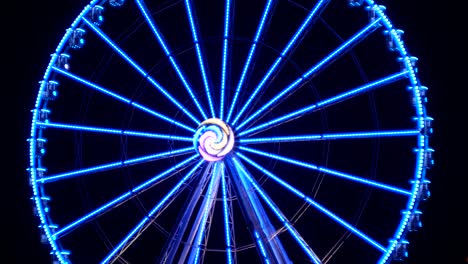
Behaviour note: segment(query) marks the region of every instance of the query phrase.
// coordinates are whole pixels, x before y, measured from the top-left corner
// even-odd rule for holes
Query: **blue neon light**
[[[224,167],[221,172],[222,195],[223,208],[224,226],[225,236],[226,250],[227,262],[228,264],[232,264],[233,262],[232,254],[231,233],[229,223],[229,212],[228,214],[229,207],[227,199],[227,190],[225,177],[225,172]]]
[[[108,263],[118,251],[121,251],[122,249],[128,242],[138,231],[142,229],[143,226],[149,222],[150,224],[154,217],[154,216],[162,207],[182,186],[189,178],[193,176],[195,172],[201,165],[204,162],[201,160],[178,182],[178,184],[171,189],[156,206],[151,209],[147,216],[145,216],[141,222],[132,230],[129,233],[110,253],[101,263]]]
[[[78,176],[80,175],[89,174],[122,167],[133,165],[158,159],[173,157],[179,155],[186,154],[194,151],[193,147],[188,147],[186,148],[178,149],[140,157],[131,159],[114,162],[109,163],[101,165],[73,171],[49,176],[38,179],[37,182],[44,183],[54,182],[60,180]]]
[[[310,105],[275,119],[256,126],[247,130],[240,132],[238,136],[244,136],[252,132],[256,131],[260,129],[267,128],[282,122],[288,121],[310,112],[315,111],[330,105],[350,98],[359,94],[361,94],[372,89],[378,88],[406,77],[407,71],[396,73],[385,77],[375,81],[350,90],[346,92],[330,98],[319,102],[315,104]],[[295,86],[290,86],[267,103],[263,106],[255,113],[250,117],[243,122],[243,126],[244,125],[251,121],[255,117],[269,108]],[[237,128],[240,129],[241,125]]]
[[[255,53],[258,41],[259,41],[260,37],[264,30],[264,26],[268,16],[272,14],[270,12],[272,4],[272,0],[268,0],[261,19],[256,32],[253,42],[249,51],[248,56],[243,68],[242,73],[237,86],[228,114],[226,121],[227,123],[229,122],[238,98],[238,96],[242,87],[247,73],[251,63],[251,61]]]
[[[260,251],[264,259],[264,262],[268,264],[271,262],[269,260],[266,253],[265,248],[260,238],[258,233],[255,230],[254,234],[256,239],[256,241],[260,249]]]
[[[198,157],[198,155],[194,155],[190,157],[159,174],[139,185],[133,189],[127,192],[105,204],[91,212],[71,223],[66,226],[54,234],[54,239],[56,239],[64,234],[68,231],[88,221],[93,219],[99,215],[111,209],[116,205],[128,200],[130,198],[150,188],[160,180],[164,179],[168,175],[181,168],[190,162]]]
[[[96,127],[67,124],[54,123],[48,122],[49,123],[43,122],[37,122],[37,125],[40,126],[54,128],[81,131],[110,134],[141,137],[163,139],[189,142],[193,141],[193,137],[185,137],[172,135],[144,132],[135,131],[119,129]]]
[[[316,4],[307,17],[302,23],[298,29],[288,43],[265,76],[263,78],[259,84],[243,106],[233,121],[232,126],[236,124],[241,116],[245,111],[259,92],[270,78],[276,70],[285,56],[286,57],[291,48],[295,45],[297,41],[304,32],[306,28],[310,26],[315,20],[317,15],[325,8],[329,1],[330,0],[319,0]]]
[[[385,137],[415,136],[420,134],[420,130],[394,130],[392,131],[386,131],[364,132],[347,132],[328,134],[320,134],[300,135],[286,136],[270,137],[248,138],[243,138],[239,139],[239,143],[246,144],[255,144],[272,143],[287,142],[310,141],[344,139],[376,138]]]
[[[348,229],[353,233],[361,238],[379,250],[385,253],[386,249],[375,241],[354,227],[330,211],[323,207],[312,199],[290,185],[283,181],[279,178],[258,164],[254,162],[242,154],[238,153],[239,158],[240,157],[275,181],[288,190],[295,194],[300,198],[305,200],[308,203],[335,221]]]
[[[230,0],[226,0],[224,29],[223,50],[222,63],[221,84],[220,107],[220,119],[223,120],[224,116],[224,107],[226,79],[226,75],[227,61],[229,51],[228,50],[229,39],[230,25],[230,20],[231,2]]]
[[[360,177],[330,169],[315,165],[310,163],[304,162],[289,158],[270,153],[265,152],[257,150],[243,146],[239,146],[239,149],[242,150],[259,155],[271,158],[291,164],[310,169],[326,173],[330,175],[335,176],[359,183],[364,184],[382,189],[393,192],[405,195],[411,195],[411,192],[406,190],[385,184],[380,183]]]
[[[189,117],[197,124],[201,123],[180,103],[165,89],[157,82],[145,71],[135,62],[121,49],[107,36],[98,28],[91,22],[89,22],[86,18],[82,18],[84,22],[115,51],[146,79],[159,91],[183,112]]]
[[[192,35],[195,46],[200,69],[202,76],[203,81],[205,88],[205,92],[207,96],[210,109],[212,116],[212,117],[216,117],[212,100],[210,88],[205,68],[205,64],[200,46],[198,38],[198,32],[196,28],[195,20],[193,14],[191,5],[190,0],[185,0],[185,5],[190,24],[191,32],[192,30]]]
[[[169,59],[172,65],[183,84],[188,93],[202,115],[204,119],[208,119],[200,104],[198,100],[194,94],[184,75],[180,69],[175,59],[172,55],[170,50],[165,42],[154,21],[149,13],[149,11],[146,6],[145,3],[140,0],[136,0],[136,2],[151,29],[155,35],[157,39],[164,51],[166,55]]]
[[[218,190],[220,176],[219,167],[220,166],[218,162],[216,162],[213,169],[213,173],[210,180],[209,186],[206,193],[206,202],[203,208],[203,215],[202,219],[199,224],[196,241],[195,248],[197,249],[195,254],[193,263],[199,263],[200,253],[202,242],[204,236],[208,217],[210,212],[214,207],[213,202],[216,198],[217,188]]]
[[[89,81],[56,67],[52,67],[53,70],[83,84],[93,89],[120,101],[133,106],[143,111],[159,118],[170,123],[178,126],[194,133],[196,130],[168,117],[150,109],[135,102],[131,101],[131,100],[112,92],[93,83]]]
[[[261,109],[257,111],[235,129],[239,130],[254,118],[264,111],[270,106],[290,92],[294,89],[300,87],[303,82],[310,78],[320,70],[327,66],[335,59],[340,55],[347,51],[371,33],[375,31],[380,22],[379,18],[361,30],[319,62],[286,88],[280,93],[267,103],[263,105]]]
[[[311,249],[297,231],[289,222],[280,210],[267,195],[263,190],[251,176],[240,165],[236,159],[232,158],[233,162],[235,163],[237,168],[241,170],[243,174],[249,181],[253,185],[256,190],[282,223],[283,223],[287,230],[299,244],[301,247],[314,263],[318,264],[322,263],[321,262],[318,257]]]

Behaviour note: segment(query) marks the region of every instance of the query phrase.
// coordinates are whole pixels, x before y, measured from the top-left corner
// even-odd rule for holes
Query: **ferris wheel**
[[[33,110],[29,146],[29,174],[35,213],[39,221],[42,241],[50,248],[52,263],[385,263],[405,261],[409,250],[408,233],[422,228],[420,205],[430,194],[426,172],[433,164],[433,150],[429,144],[433,119],[426,113],[427,89],[418,77],[417,60],[405,47],[403,31],[392,23],[385,7],[373,0],[334,1],[330,0],[200,1],[178,0],[156,1],[92,0],[67,28],[45,69]]]

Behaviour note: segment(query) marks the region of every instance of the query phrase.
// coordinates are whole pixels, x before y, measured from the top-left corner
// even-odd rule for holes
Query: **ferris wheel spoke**
[[[290,53],[307,31],[307,29],[314,23],[330,1],[331,0],[322,0],[318,1],[292,37],[282,51],[280,55],[272,65],[255,89],[234,119],[231,125],[235,125],[239,120],[242,115],[250,105],[260,91],[274,74],[278,68],[285,57]]]
[[[121,240],[117,245],[105,258],[101,263],[111,263],[118,258],[124,253],[126,249],[130,247],[146,229],[149,226],[157,219],[158,215],[170,201],[176,194],[180,192],[183,186],[188,179],[194,176],[196,171],[205,161],[201,160],[164,196],[157,205],[153,207],[143,219]]]
[[[389,84],[400,80],[407,77],[407,71],[402,71],[385,77],[375,81],[347,91],[338,95],[329,98],[316,103],[312,104],[290,113],[266,122],[251,128],[243,131],[239,133],[239,136],[244,136],[255,131],[261,130],[265,130],[273,127],[287,122],[300,117],[307,114],[320,110],[329,106],[333,104],[341,102],[349,99],[360,94],[368,92],[372,90]],[[267,109],[271,109],[271,105],[277,101],[283,94],[279,94],[278,96],[273,99],[263,107],[257,112],[258,114],[253,114],[256,116]],[[253,120],[249,118],[246,122]]]
[[[361,139],[374,138],[393,137],[416,136],[420,134],[421,130],[409,129],[407,130],[391,130],[381,131],[351,132],[347,132],[324,134],[293,135],[289,136],[266,137],[250,138],[245,138],[239,139],[239,143],[244,144],[253,144],[276,143],[285,143],[307,141],[333,140],[348,139]]]
[[[322,70],[328,66],[334,61],[344,54],[357,44],[368,36],[378,28],[380,24],[380,18],[372,22],[362,29],[324,58],[312,67],[305,73],[297,79],[284,89],[272,99],[265,104],[263,104],[261,108],[251,115],[240,124],[236,129],[240,129],[266,110],[270,108],[276,102],[292,92],[296,89],[301,87],[304,83],[308,81],[321,70]]]
[[[393,186],[371,180],[362,177],[358,177],[350,174],[334,170],[316,165],[310,163],[297,160],[270,153],[265,152],[242,146],[239,146],[239,149],[247,152],[274,159],[280,161],[285,162],[289,164],[325,173],[329,175],[334,176],[358,183],[367,185],[388,191],[403,195],[409,196],[412,194],[411,191],[406,190]]]
[[[311,198],[307,196],[272,173],[253,161],[242,154],[238,152],[238,156],[273,180],[286,189],[318,210],[330,218],[337,223],[344,227],[357,236],[375,248],[382,252],[386,253],[386,248],[370,237],[335,214],[331,211],[322,206]]]
[[[239,168],[243,175],[253,186],[257,192],[260,196],[274,213],[275,215],[281,222],[284,226],[281,228],[285,228],[296,241],[302,249],[309,257],[312,262],[317,264],[322,263],[316,254],[310,247],[302,237],[299,233],[284,215],[279,208],[264,191],[255,179],[251,177],[251,176],[235,157],[231,159],[235,164],[235,166]]]
[[[130,57],[115,43],[97,27],[93,23],[89,21],[84,17],[83,20],[96,34],[98,36],[103,40],[118,54],[130,65],[147,80],[172,103],[176,106],[197,124],[200,123],[198,119],[194,117],[192,113],[191,113],[179,102],[160,84],[155,80]]]
[[[76,228],[96,218],[119,205],[127,201],[154,186],[159,182],[164,179],[174,174],[178,171],[183,169],[198,156],[194,155],[182,161],[159,174],[140,184],[131,190],[119,196],[82,217],[76,220],[62,228],[54,233],[53,238],[56,239],[63,236],[67,233]],[[197,167],[201,166],[198,163],[196,166]]]
[[[234,157],[231,156],[228,166],[232,172],[231,175],[237,192],[240,199],[240,205],[247,223],[251,226],[251,234],[257,245],[257,249],[264,259],[263,263],[270,263],[271,260],[274,263],[287,263],[291,262],[288,255],[283,246],[278,236],[277,237],[278,232],[273,226],[263,207],[257,195],[251,182],[247,180],[244,174],[249,173],[246,169],[241,166],[239,162],[235,162]]]
[[[231,14],[231,0],[225,0],[225,10],[224,31],[223,38],[222,67],[221,71],[220,98],[220,114],[219,116],[222,121],[224,118],[225,92],[226,83],[227,67],[228,59],[230,51],[229,50],[230,38],[231,24],[230,26]]]
[[[235,259],[233,255],[236,253],[233,250],[233,236],[234,232],[233,227],[233,222],[231,212],[232,212],[231,201],[228,201],[228,193],[226,180],[225,167],[221,171],[221,178],[222,196],[223,212],[224,228],[225,236],[226,254],[226,258],[227,264],[233,264]]]
[[[71,79],[81,83],[105,95],[109,96],[122,102],[135,107],[136,108],[170,123],[185,129],[191,132],[195,132],[196,130],[188,126],[173,119],[155,111],[150,109],[127,98],[117,94],[96,84],[71,73],[56,67],[52,67],[55,71]]]
[[[191,0],[184,0],[187,14],[189,20],[191,32],[192,32],[192,37],[195,45],[199,66],[201,73],[205,89],[205,92],[208,99],[209,106],[211,113],[212,117],[216,116],[215,114],[213,102],[211,95],[211,92],[205,67],[205,61],[201,49],[199,41],[198,34],[199,30],[196,23],[192,8]]]
[[[203,202],[199,209],[197,216],[189,236],[189,240],[182,253],[180,261],[184,263],[202,263],[208,236],[209,225],[211,225],[211,221],[208,220],[213,213],[216,203],[217,193],[219,189],[221,174],[221,169],[222,163],[216,162],[213,167],[213,170],[210,176],[210,182],[205,194]],[[188,262],[185,261],[188,253]]]
[[[176,225],[168,238],[163,250],[160,255],[161,256],[159,262],[162,263],[173,263],[177,262],[174,260],[175,256],[179,249],[182,242],[183,235],[185,234],[187,228],[191,217],[199,200],[201,199],[203,191],[208,183],[208,181],[211,176],[211,172],[214,163],[211,162],[206,165],[204,170],[198,180],[198,184],[194,187],[190,196],[187,200],[187,202],[184,208],[180,210],[181,214],[178,220]],[[188,239],[193,241],[194,237]]]
[[[239,80],[237,85],[233,99],[230,105],[226,122],[229,122],[231,118],[234,109],[240,92],[243,86],[246,76],[251,64],[252,58],[254,57],[258,42],[265,29],[265,25],[269,19],[272,15],[273,4],[273,0],[268,0],[264,10],[260,21],[253,41],[251,46],[245,63]]]
[[[192,142],[194,138],[190,137],[186,137],[174,135],[163,134],[147,132],[130,130],[111,128],[98,127],[88,126],[84,126],[76,124],[53,123],[51,122],[37,122],[37,125],[42,127],[69,130],[87,132],[95,133],[110,134],[124,136],[131,136],[149,138],[170,140],[173,141],[177,141]]]
[[[188,93],[200,112],[204,119],[207,119],[207,116],[197,98],[193,92],[191,87],[185,77],[185,76],[180,68],[173,55],[160,32],[145,3],[141,0],[135,0],[144,17],[162,48],[165,54],[169,59],[173,67]]]
[[[53,175],[40,178],[36,180],[39,183],[48,183],[71,178],[83,175],[87,175],[104,171],[109,170],[116,169],[129,166],[137,165],[143,163],[157,160],[162,159],[169,158],[190,153],[193,153],[193,147],[184,148],[172,150],[135,158],[124,160],[103,164],[96,166],[86,168]]]

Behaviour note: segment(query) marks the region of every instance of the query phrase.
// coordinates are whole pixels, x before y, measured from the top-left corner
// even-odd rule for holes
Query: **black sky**
[[[465,141],[466,133],[466,100],[462,92],[466,92],[466,47],[466,37],[468,30],[463,26],[464,16],[458,15],[457,6],[447,6],[436,1],[408,0],[404,1],[386,1],[394,16],[390,18],[405,30],[405,42],[412,54],[419,57],[419,76],[423,83],[429,87],[429,98],[428,111],[434,119],[434,133],[431,144],[435,151],[435,167],[428,172],[432,185],[432,196],[423,206],[423,229],[412,235],[408,263],[434,263],[449,264],[468,263],[468,189],[466,168],[467,158]],[[3,62],[8,74],[2,78],[8,85],[4,83],[2,96],[3,100],[2,112],[7,121],[2,126],[5,136],[1,137],[6,147],[3,151],[3,177],[8,180],[2,184],[7,195],[4,199],[3,219],[8,219],[9,223],[2,226],[9,236],[3,241],[13,248],[6,253],[12,254],[10,261],[1,263],[36,264],[51,263],[47,247],[39,242],[37,222],[32,213],[32,205],[29,200],[30,194],[27,171],[28,157],[26,141],[30,127],[30,111],[33,107],[38,85],[51,54],[73,19],[87,2],[82,0],[70,1],[46,0],[44,1],[16,2],[14,7],[3,8],[6,20],[2,25],[8,29],[2,33],[2,42],[13,46],[4,47],[4,55],[13,62]]]

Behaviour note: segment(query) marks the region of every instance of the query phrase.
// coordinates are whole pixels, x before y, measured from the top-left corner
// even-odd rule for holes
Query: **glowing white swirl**
[[[234,143],[234,134],[232,130],[229,126],[219,119],[215,118],[211,118],[202,122],[195,133],[193,142],[195,147],[197,151],[205,160],[210,161],[217,161],[222,159],[233,149]]]

